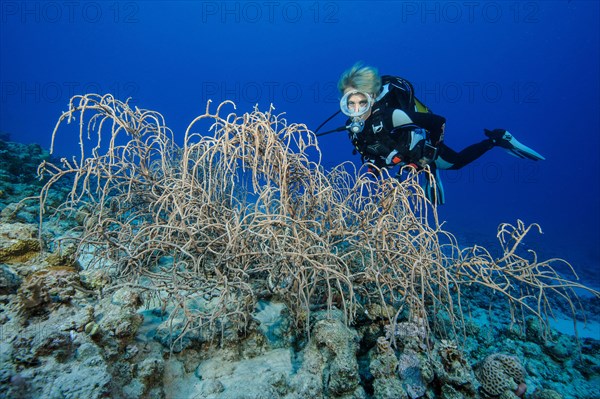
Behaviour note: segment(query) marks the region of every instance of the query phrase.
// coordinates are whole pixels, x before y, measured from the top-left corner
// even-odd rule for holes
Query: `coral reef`
[[[0,295],[14,294],[17,290],[21,284],[22,280],[18,274],[7,265],[0,265]]]
[[[563,399],[562,395],[555,391],[550,389],[539,389],[541,390],[536,390],[533,395],[533,399]]]
[[[317,395],[329,398],[365,398],[366,396],[360,382],[358,365],[356,355],[358,348],[359,338],[356,332],[346,327],[342,316],[339,311],[337,317],[331,314],[319,314],[313,328],[310,342],[303,355],[303,363],[294,380],[306,385],[308,381],[313,381],[314,385],[313,390],[317,391]]]
[[[462,350],[460,350],[457,344],[451,341],[441,340],[436,344],[435,353],[438,356],[434,357],[433,366],[436,378],[441,387],[440,398],[444,399],[459,398],[477,398],[477,387],[475,375],[467,358]]]
[[[315,135],[303,125],[289,124],[271,111],[222,116],[231,103],[222,103],[211,113],[209,101],[205,113],[192,121],[185,134],[183,147],[177,145],[159,112],[135,109],[109,95],[73,96],[68,109],[58,120],[52,143],[63,124],[79,119],[80,159],[43,162],[39,173],[48,180],[40,195],[42,214],[54,186],[63,180],[72,184],[68,198],[59,209],[65,212],[81,211],[83,232],[77,241],[79,252],[91,247],[96,262],[111,263],[116,281],[144,285],[148,295],[164,298],[172,321],[177,320],[182,334],[198,334],[200,329],[212,334],[229,327],[245,330],[260,299],[279,298],[293,314],[294,324],[309,330],[310,310],[322,308],[343,310],[345,323],[351,325],[364,304],[404,310],[409,322],[419,321],[428,335],[429,331],[455,338],[465,326],[464,312],[459,305],[464,291],[474,285],[499,298],[513,315],[533,315],[541,324],[543,334],[548,332],[549,294],[561,299],[575,312],[577,288],[599,293],[558,274],[552,265],[571,267],[559,258],[545,261],[520,254],[519,245],[526,235],[540,227],[522,223],[501,225],[497,234],[503,256],[497,258],[481,247],[460,249],[451,234],[441,229],[434,206],[426,200],[415,175],[401,182],[384,174],[378,180],[346,163],[326,172],[317,161],[319,150]],[[211,135],[195,133],[193,129],[208,124]],[[389,325],[395,323],[396,312],[386,312]],[[89,152],[89,140],[96,140],[94,150]]]
[[[369,370],[374,379],[372,383],[374,392],[372,397],[380,399],[407,399],[408,397],[397,374],[399,364],[396,356],[388,341],[384,337],[380,337],[377,342],[377,346],[371,350],[370,357]]]
[[[29,313],[41,312],[46,310],[47,306],[56,303],[67,303],[71,301],[76,291],[76,287],[80,285],[78,274],[74,268],[66,267],[49,267],[33,273],[25,278],[19,288],[17,294],[23,311]]]
[[[0,262],[5,263],[21,263],[31,259],[38,254],[41,248],[40,242],[37,238],[38,233],[36,228],[30,224],[18,223],[2,223],[0,226]]]
[[[373,179],[347,165],[327,173],[306,154],[319,151],[314,136],[301,125],[289,125],[273,112],[220,116],[228,104],[199,117],[187,131],[183,148],[175,145],[159,113],[135,109],[108,96],[77,96],[56,127],[80,118],[82,147],[94,134],[94,126],[109,129],[110,138],[82,158],[42,164],[41,209],[10,196],[0,220],[0,286],[0,397],[31,398],[268,398],[455,399],[516,398],[527,388],[525,396],[540,399],[587,399],[600,396],[600,342],[590,338],[578,340],[552,330],[545,316],[558,310],[579,319],[577,304],[598,310],[598,293],[554,273],[553,262],[521,257],[518,244],[537,225],[501,225],[498,235],[502,255],[493,257],[483,247],[461,249],[451,234],[442,230],[433,206],[427,202],[415,180]],[[211,135],[193,133],[194,126],[209,122]],[[587,290],[592,299],[578,301],[574,288]],[[41,212],[45,222],[39,227],[35,222]],[[595,311],[589,322],[599,322]]]
[[[41,162],[52,160],[48,150],[44,150],[38,143],[26,144],[10,141],[9,134],[2,134],[0,138],[0,220],[11,222],[35,223],[39,211],[37,203],[21,203],[24,198],[34,198],[39,196],[39,191],[45,182],[38,179],[37,170]],[[59,195],[58,186],[49,204],[59,204],[65,201],[64,195]]]
[[[505,354],[497,353],[486,357],[478,366],[476,370],[476,376],[480,383],[484,394],[494,397],[500,397],[503,399],[510,399],[522,396],[524,390],[521,385],[525,383],[525,371],[518,358]]]

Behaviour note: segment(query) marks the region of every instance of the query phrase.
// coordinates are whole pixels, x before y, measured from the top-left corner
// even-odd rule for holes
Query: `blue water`
[[[251,110],[256,102],[265,111],[271,103],[292,122],[302,122],[314,129],[337,109],[338,95],[334,87],[341,72],[359,60],[378,67],[381,73],[400,75],[414,82],[418,97],[437,113],[447,117],[446,143],[457,150],[483,138],[483,128],[507,128],[520,140],[543,154],[548,160],[536,163],[514,158],[497,148],[461,171],[444,174],[447,203],[438,210],[447,227],[465,244],[476,242],[494,246],[497,224],[519,220],[540,223],[545,234],[527,239],[526,245],[546,257],[561,257],[571,262],[587,279],[597,281],[600,262],[599,160],[600,142],[599,23],[600,7],[597,1],[499,1],[479,2],[429,1],[362,2],[356,1],[199,2],[121,1],[2,1],[1,6],[0,64],[0,130],[25,143],[36,142],[49,148],[52,129],[72,94],[111,92],[123,100],[130,96],[134,105],[161,112],[180,141],[189,122],[205,110],[207,99],[236,101],[239,112]],[[359,163],[344,132],[320,138],[324,164],[330,166],[349,159]],[[77,151],[77,137],[59,134],[57,152],[64,155]],[[331,130],[344,122],[340,116],[324,127]]]

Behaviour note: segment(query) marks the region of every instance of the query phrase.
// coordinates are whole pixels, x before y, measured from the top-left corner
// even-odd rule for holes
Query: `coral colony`
[[[548,322],[556,316],[571,319],[576,331],[585,324],[583,307],[597,323],[599,292],[577,282],[571,266],[561,259],[542,260],[534,251],[520,252],[524,237],[541,231],[537,224],[502,224],[498,230],[498,248],[462,247],[438,220],[436,208],[426,199],[414,173],[402,182],[385,174],[376,179],[347,162],[328,171],[321,166],[317,138],[302,124],[290,124],[272,109],[236,115],[234,103],[207,104],[206,112],[191,122],[180,146],[158,112],[134,108],[110,95],[73,96],[68,109],[59,119],[51,141],[66,131],[74,131],[81,147],[76,157],[57,159],[37,146],[23,146],[1,136],[0,249],[1,397],[30,398],[425,398],[488,398],[585,399],[600,397],[600,342],[591,338],[578,338],[555,331]],[[39,181],[33,178],[39,164]]]

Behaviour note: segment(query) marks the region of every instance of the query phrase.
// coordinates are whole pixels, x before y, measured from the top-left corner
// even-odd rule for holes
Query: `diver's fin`
[[[494,144],[503,148],[512,155],[521,158],[525,158],[537,161],[538,160],[545,160],[545,157],[529,147],[521,143],[510,133],[506,130],[502,129],[495,129],[492,131],[484,129],[486,135],[492,140]]]
[[[427,198],[434,204],[439,205],[445,204],[445,195],[443,185],[439,173],[439,169],[433,166],[430,173],[426,174],[424,177],[423,189]]]

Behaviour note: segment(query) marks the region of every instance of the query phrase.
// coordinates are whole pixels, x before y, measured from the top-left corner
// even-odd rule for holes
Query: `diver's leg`
[[[443,143],[439,146],[439,154],[436,160],[436,166],[441,169],[453,169],[451,170],[459,169],[472,162],[494,147],[493,140],[487,139],[469,146],[458,153]]]

